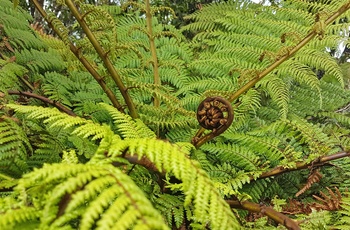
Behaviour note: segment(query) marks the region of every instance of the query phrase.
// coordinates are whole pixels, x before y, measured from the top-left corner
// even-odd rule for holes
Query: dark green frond
[[[28,165],[27,163],[28,155],[32,154],[33,150],[31,145],[23,129],[14,121],[7,117],[0,117],[0,173],[15,177],[20,177],[24,173],[28,171]]]

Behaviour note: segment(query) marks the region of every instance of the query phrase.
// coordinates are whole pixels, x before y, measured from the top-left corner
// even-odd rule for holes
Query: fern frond
[[[60,38],[64,43],[67,47],[70,44],[69,31],[59,19],[52,13],[48,13],[47,16],[47,21],[51,23],[51,25],[56,29],[54,30],[59,31],[59,33],[58,35]]]
[[[344,230],[349,226],[350,222],[350,196],[349,192],[345,192],[344,197],[343,195],[341,204],[342,210],[338,211],[342,214],[343,214],[340,220],[338,225],[336,227],[340,229]]]
[[[74,150],[72,150],[68,152],[67,151],[63,151],[62,162],[66,164],[75,164],[79,163],[79,161]]]
[[[157,108],[152,106],[144,105],[139,106],[141,113],[141,118],[146,125],[150,125],[152,127],[164,129],[178,128],[193,127],[197,127],[197,122],[195,118],[194,112],[187,111],[181,108],[169,108],[163,107]],[[186,112],[188,114],[182,114]]]
[[[117,129],[121,136],[126,139],[147,138],[155,138],[155,134],[141,121],[137,119],[138,120],[134,120],[129,116],[120,112],[115,108],[109,105],[105,104],[101,104],[101,106],[107,110],[113,119],[117,127]]]
[[[240,170],[236,170],[231,164],[223,163],[223,164],[210,167],[208,173],[211,179],[214,181],[215,185],[224,196],[229,196],[231,195],[240,196],[239,192],[238,191],[242,188],[244,184],[250,183],[252,174],[249,172],[245,172]]]
[[[20,209],[8,210],[6,213],[1,215],[0,225],[1,229],[23,229],[31,227],[36,228],[39,224],[37,220],[42,213],[41,211],[36,209],[32,207],[23,207]]]
[[[350,117],[349,117],[345,114],[338,113],[334,112],[320,112],[316,115],[320,118],[326,117],[330,119],[333,119],[338,123],[342,124],[346,126],[350,126]]]
[[[277,138],[262,136],[264,137],[252,135],[248,134],[250,133],[244,134],[236,134],[226,133],[222,135],[230,140],[230,141],[248,149],[258,155],[259,155],[269,161],[272,166],[275,166],[283,157],[283,153],[280,149],[279,146],[280,140],[276,139]]]
[[[257,83],[257,87],[260,85],[264,87],[270,96],[272,100],[272,102],[276,103],[277,105],[280,109],[279,114],[282,119],[287,117],[289,106],[288,107],[289,101],[289,89],[282,79],[275,76],[273,76],[269,75]]]
[[[40,119],[44,119],[44,123],[48,123],[51,128],[57,127],[61,127],[65,129],[79,125],[80,126],[76,127],[72,133],[73,134],[86,138],[91,137],[92,140],[102,139],[107,133],[112,132],[109,126],[96,124],[94,122],[78,117],[73,117],[66,114],[61,113],[60,111],[55,108],[45,108],[33,106],[21,106],[12,104],[7,106],[12,108],[19,112],[23,113],[27,113],[29,118]]]
[[[311,124],[300,118],[294,115],[292,121],[282,120],[277,122],[270,127],[278,133],[284,133],[288,136],[292,136],[300,143],[307,144],[309,150],[305,150],[304,154],[310,153],[311,158],[309,160],[318,155],[325,155],[329,154],[333,151],[338,151],[334,148],[337,141],[323,132],[321,128],[316,125]]]
[[[282,64],[280,68],[278,70],[278,74],[281,76],[286,76],[294,78],[297,82],[303,83],[309,86],[313,89],[319,91],[320,89],[320,83],[315,73],[307,66],[306,65],[295,62],[289,61],[291,62],[287,61],[286,62]]]
[[[29,154],[33,153],[33,150],[31,145],[24,130],[15,122],[10,118],[2,116],[0,119],[0,172],[14,177],[19,177],[28,170],[27,159]]]
[[[154,196],[154,202],[156,207],[160,212],[165,213],[166,220],[168,224],[174,223],[177,228],[178,228],[182,225],[185,220],[184,215],[185,209],[184,211],[183,201],[183,197],[178,196],[174,196],[167,194],[158,194],[160,195]]]
[[[198,11],[192,14],[185,17],[187,19],[191,19],[200,22],[194,23],[192,23],[188,25],[183,27],[182,30],[201,30],[212,31],[215,27],[215,19],[225,16],[227,12],[233,11],[237,11],[237,9],[245,9],[248,4],[240,2],[222,2],[218,3],[214,3],[210,4],[210,7],[204,7],[201,11],[201,12]]]
[[[256,155],[251,151],[249,149],[242,146],[235,145],[229,144],[216,143],[216,144],[209,143],[204,145],[201,148],[202,150],[214,155],[219,159],[226,159],[221,163],[225,163],[225,162],[229,163],[237,168],[241,170],[250,171],[254,171],[259,170],[259,167],[262,163],[258,156]]]
[[[306,64],[319,70],[325,70],[327,74],[331,75],[333,77],[340,83],[343,88],[344,86],[343,74],[341,70],[341,69],[334,58],[332,57],[327,53],[320,51],[305,48],[300,51],[296,57],[296,60],[301,63],[305,65]]]
[[[31,50],[23,50],[20,52],[16,52],[16,61],[20,64],[27,67],[29,69],[34,72],[45,71],[61,71],[65,67],[64,64],[59,56],[53,50],[49,50],[49,52],[41,52],[33,49]]]
[[[5,17],[1,17],[1,20],[3,20],[4,24],[8,25],[12,25],[14,28],[27,29],[29,24],[24,22],[31,19],[31,16],[24,10],[18,7],[19,8],[15,8],[12,6],[14,6],[12,2],[8,1],[3,1],[2,3],[2,7],[0,11],[3,14],[7,16]]]
[[[124,151],[128,151],[131,155],[136,154],[140,157],[144,156],[154,163],[159,170],[166,170],[173,174],[179,179],[183,181],[183,190],[186,195],[185,202],[185,206],[194,205],[194,215],[193,217],[196,222],[205,223],[212,205],[220,206],[214,209],[218,211],[217,217],[211,220],[211,225],[215,228],[222,225],[222,220],[225,219],[226,226],[237,227],[237,223],[227,204],[223,201],[213,185],[209,191],[208,186],[212,183],[203,170],[197,168],[195,163],[188,159],[180,149],[166,142],[154,139],[129,139],[121,140],[115,137],[101,143],[104,143],[97,152],[101,153],[104,157],[106,152],[112,156],[117,157]],[[45,118],[44,122],[51,124],[52,127],[59,126],[66,128],[72,127],[77,125],[81,125],[73,131],[73,134],[79,135],[87,137],[92,135],[93,139],[100,138],[106,138],[113,134],[105,126],[101,126],[81,118],[71,117],[65,114],[61,114],[58,110],[37,107],[9,105],[9,106],[19,112],[27,113],[29,117],[38,119]],[[70,193],[79,187],[83,185],[81,181],[91,180],[92,176],[87,173],[86,178],[84,172],[81,179],[73,179],[79,184],[68,186],[62,186],[55,192],[56,196],[52,197],[52,201],[48,203],[47,212],[57,204],[59,198],[68,192]],[[53,175],[49,176],[47,171],[43,170],[40,175],[35,176],[31,176],[32,183],[36,181],[35,177],[44,178],[47,180],[56,180],[64,176],[65,172],[57,173]],[[42,224],[50,224],[56,214],[44,218]],[[83,170],[83,166],[77,166],[77,171],[68,171],[72,174],[78,173],[79,170]],[[204,197],[197,195],[206,192]],[[90,219],[93,213],[88,214]],[[68,166],[67,170],[71,170]],[[49,184],[49,181],[44,182]]]
[[[60,228],[66,225],[72,225],[71,218],[76,217],[80,218],[79,225],[79,229],[91,229],[92,226],[96,225],[98,229],[111,228],[117,226],[121,229],[127,229],[132,226],[136,228],[143,227],[146,229],[167,229],[159,213],[154,209],[149,201],[144,196],[139,188],[123,173],[118,169],[110,165],[81,165],[72,163],[67,165],[61,164],[46,165],[42,168],[34,171],[21,179],[16,189],[20,194],[19,199],[26,202],[28,194],[33,199],[38,198],[39,193],[37,193],[40,189],[40,194],[46,194],[46,203],[35,203],[36,215],[28,217],[21,213],[17,213],[18,222],[23,222],[30,219],[40,218],[40,227],[45,228],[49,227]],[[14,216],[8,211],[0,221],[1,224],[7,224],[6,219]],[[66,202],[67,206],[57,209],[56,206],[60,202]],[[90,201],[90,205],[86,205],[86,200]],[[37,209],[43,209],[43,212],[38,212]],[[28,208],[24,207],[20,210],[24,211]],[[45,186],[48,182],[52,186]]]
[[[260,93],[256,90],[254,89],[250,89],[246,94],[241,97],[240,102],[237,107],[237,108],[234,109],[234,121],[230,128],[226,131],[234,134],[237,130],[241,130],[248,129],[248,125],[247,121],[251,115],[256,113],[259,109],[261,106],[261,97]]]
[[[235,80],[232,80],[225,77],[221,77],[205,79],[202,79],[198,77],[193,77],[185,86],[181,88],[177,91],[177,95],[186,94],[186,95],[191,93],[191,91],[198,92],[204,92],[209,89],[214,90],[216,89],[222,91],[226,90],[227,91],[231,91],[231,92],[236,88],[235,84]],[[208,75],[212,71],[208,71],[202,70],[202,71],[207,73]],[[215,68],[212,66],[208,66],[208,68]],[[197,65],[200,63],[196,63]]]
[[[45,134],[44,133],[38,137],[33,137],[32,140],[33,146],[35,149],[34,153],[28,160],[28,164],[32,167],[41,167],[43,163],[43,162],[50,163],[57,163],[61,161],[59,154],[61,154],[65,147],[61,137],[60,139],[58,135],[52,135],[51,133]],[[58,132],[56,134],[60,134],[60,131],[56,130],[54,130]]]
[[[6,61],[0,60],[0,67],[1,65],[0,74],[0,90],[3,92],[7,92],[7,89],[12,88],[20,88],[22,84],[19,80],[19,78],[25,75],[28,71],[25,67],[22,66],[15,63],[7,63]]]
[[[203,170],[197,167],[197,163],[192,161],[185,156],[187,155],[176,146],[161,140],[151,139],[136,139],[130,140],[126,139],[121,141],[114,140],[110,143],[111,148],[107,150],[109,157],[113,158],[117,157],[126,150],[132,155],[137,155],[140,160],[143,156],[153,162],[160,171],[165,170],[169,173],[173,174],[176,178],[182,181],[180,188],[184,192],[185,196],[184,205],[190,208],[193,206],[193,216],[190,218],[197,223],[205,224],[209,220],[210,226],[215,229],[219,227],[236,229],[238,226],[236,220],[225,201],[221,199],[220,195],[217,191],[214,185]],[[208,215],[212,209],[217,211],[214,216]],[[101,155],[103,152],[101,148]]]

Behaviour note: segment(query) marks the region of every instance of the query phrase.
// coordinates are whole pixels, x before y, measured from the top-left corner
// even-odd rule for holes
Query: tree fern
[[[31,19],[21,11],[15,11],[6,0],[0,0],[3,4],[0,13],[9,17],[2,17],[0,75],[1,103],[14,102],[27,105],[0,105],[3,132],[0,141],[4,141],[3,151],[5,170],[0,172],[0,229],[57,228],[67,229],[150,228],[237,229],[241,226],[262,229],[271,229],[275,223],[249,215],[244,211],[231,211],[236,207],[271,216],[265,205],[275,205],[278,210],[304,188],[308,188],[297,200],[310,206],[311,196],[332,186],[337,186],[341,192],[347,191],[349,162],[345,159],[333,161],[334,167],[325,159],[346,155],[350,145],[348,113],[349,93],[341,69],[333,55],[341,43],[346,44],[349,12],[344,14],[326,29],[321,24],[348,1],[276,1],[271,7],[243,0],[211,3],[186,18],[190,20],[181,30],[163,22],[173,18],[172,11],[163,7],[149,7],[142,2],[129,2],[121,6],[93,5],[71,0],[59,3],[60,12],[74,14],[78,24],[68,26],[48,8],[44,9],[34,0],[34,4],[60,39],[47,34],[35,24],[32,31],[25,21]],[[213,140],[206,139],[202,145],[192,145],[197,135],[214,135],[216,130],[197,130],[196,112],[199,104],[207,97],[227,97],[233,108],[234,121],[227,131]],[[299,220],[305,218],[302,227],[341,226],[347,222],[346,198],[343,213],[338,210],[324,212],[327,218],[321,219],[322,212],[311,213],[309,217],[292,215]],[[291,51],[309,33],[317,34],[316,39],[302,44],[303,48],[291,57]],[[310,176],[316,168],[323,178],[310,186]],[[60,108],[65,114],[56,109],[38,107],[32,105],[48,105]],[[287,226],[294,221],[285,219],[277,223]],[[247,208],[243,202],[261,202]],[[261,79],[261,73],[268,69],[270,74]],[[254,81],[249,91],[243,86]],[[252,218],[256,223],[246,223]],[[280,212],[277,216],[288,217]],[[41,96],[30,99],[33,94]]]

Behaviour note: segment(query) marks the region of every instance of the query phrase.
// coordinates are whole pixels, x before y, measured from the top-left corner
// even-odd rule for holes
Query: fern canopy
[[[350,163],[348,159],[350,146],[349,91],[349,67],[338,58],[348,41],[350,6],[348,0],[328,1],[270,1],[271,4],[257,4],[247,0],[219,1],[204,5],[196,4],[198,10],[187,16],[179,29],[170,23],[176,21],[173,10],[157,2],[144,1],[110,4],[65,0],[43,8],[36,0],[31,1],[52,31],[41,28],[38,23],[29,24],[33,19],[21,8],[6,0],[0,1],[0,229],[275,229],[278,224],[293,229],[305,228],[314,229],[327,225],[344,230],[349,223],[349,205],[348,195]],[[217,131],[226,124],[227,108],[214,101],[198,109],[199,104],[208,97],[227,98],[233,109],[233,122],[224,133]],[[218,121],[218,126],[208,130],[200,129],[196,117]],[[195,143],[201,136],[205,139],[203,146]],[[72,15],[70,23],[66,23],[63,15]],[[327,22],[332,16],[337,17],[332,23]],[[259,217],[268,215],[273,221]],[[298,53],[291,52],[300,46]],[[315,35],[315,39],[304,40]],[[222,113],[212,114],[219,109]]]

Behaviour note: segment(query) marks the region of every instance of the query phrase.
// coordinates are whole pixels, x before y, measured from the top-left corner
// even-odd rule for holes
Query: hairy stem
[[[284,173],[298,170],[305,169],[311,166],[315,167],[319,167],[324,166],[327,162],[338,159],[350,156],[350,152],[339,152],[334,154],[326,156],[321,157],[312,162],[308,163],[302,162],[297,162],[295,168],[284,168],[280,166],[273,169],[260,175],[258,179],[268,178],[266,177],[276,176]],[[255,180],[252,177],[251,180]]]
[[[300,228],[296,222],[285,215],[279,212],[278,212],[271,207],[254,203],[253,202],[245,201],[239,202],[241,201],[235,200],[226,200],[226,201],[230,206],[230,207],[238,209],[243,209],[252,212],[262,213],[262,214],[267,216],[278,223],[284,226],[288,229],[291,230],[299,230]]]
[[[146,14],[146,21],[147,25],[148,35],[150,46],[150,50],[152,58],[152,62],[154,78],[154,83],[156,86],[161,85],[161,82],[159,74],[158,58],[157,57],[155,42],[155,38],[153,34],[152,23],[152,17],[150,5],[150,0],[145,0],[146,6],[145,10]],[[160,105],[160,100],[157,95],[154,95],[154,105],[155,107],[159,107]]]
[[[127,91],[127,89],[123,82],[122,83],[121,77],[113,65],[111,61],[108,56],[108,53],[104,51],[103,47],[101,46],[93,33],[78,10],[77,6],[70,0],[65,0],[65,2],[68,7],[73,15],[76,19],[83,30],[87,37],[102,60],[104,64],[111,76],[114,82],[115,82],[125,101],[129,110],[131,117],[136,118],[138,118],[138,114],[136,110],[135,106],[130,96]]]
[[[71,42],[70,41],[68,45],[71,51],[76,57],[83,65],[86,69],[94,78],[106,94],[115,108],[124,113],[124,110],[115,95],[111,90],[106,84],[102,77],[100,75],[91,64],[81,53],[77,47]],[[33,3],[35,7],[46,21],[50,27],[54,30],[57,35],[62,39],[63,36],[61,31],[53,25],[44,9],[41,7],[40,3],[36,0],[31,0]]]
[[[247,83],[242,87],[230,96],[228,100],[232,103],[240,96],[246,92],[251,88],[259,81],[291,57],[309,42],[318,34],[316,30],[313,30],[303,39],[286,54],[277,60],[260,73],[254,78]],[[345,12],[350,9],[350,0],[349,2],[340,7],[340,8],[325,21],[325,26],[327,26],[333,22],[337,18]],[[200,139],[197,135],[195,138],[198,138],[198,141],[194,144],[196,148],[200,147],[200,146],[216,137],[215,133],[211,133],[210,135],[207,135]],[[196,133],[204,133],[204,128],[200,128],[200,130]]]
[[[76,116],[76,114],[71,110],[60,103],[56,101],[54,101],[50,99],[40,95],[29,92],[24,92],[16,90],[8,90],[8,94],[13,95],[23,95],[23,96],[37,99],[43,102],[51,105],[57,108],[61,111],[67,114],[72,116]]]

